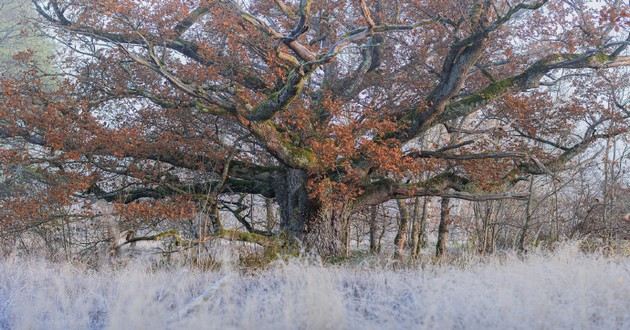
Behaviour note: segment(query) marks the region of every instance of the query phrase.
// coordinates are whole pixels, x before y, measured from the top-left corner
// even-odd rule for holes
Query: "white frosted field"
[[[181,268],[153,271],[138,266],[115,270],[89,271],[77,266],[53,264],[41,261],[6,260],[0,263],[0,329],[314,329],[630,329],[630,259],[582,255],[573,247],[566,247],[552,255],[533,255],[522,260],[516,257],[489,260],[464,267],[430,266],[423,269],[391,270],[369,266],[322,266],[311,261],[299,260],[277,265],[254,275],[236,271],[199,272]]]

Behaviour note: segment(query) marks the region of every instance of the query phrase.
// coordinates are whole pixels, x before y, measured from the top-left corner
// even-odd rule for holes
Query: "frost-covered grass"
[[[184,268],[150,271],[141,267],[127,267],[123,269],[90,271],[74,266],[16,259],[0,262],[0,329],[224,329],[424,329],[630,329],[630,259],[581,255],[574,247],[567,247],[552,255],[537,254],[522,260],[516,257],[491,260],[462,268],[449,266],[397,271],[360,266],[323,266],[303,260],[292,261],[252,275],[234,271],[199,272]]]

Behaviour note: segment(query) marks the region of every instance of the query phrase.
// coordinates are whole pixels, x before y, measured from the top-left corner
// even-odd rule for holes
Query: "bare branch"
[[[368,25],[368,29],[373,29],[376,25],[376,24],[373,19],[369,8],[365,0],[359,0],[359,3],[362,14]]]
[[[178,38],[180,37],[202,17],[209,12],[211,1],[202,1],[202,5],[201,5],[188,14],[189,15],[176,25],[174,29],[175,33]]]

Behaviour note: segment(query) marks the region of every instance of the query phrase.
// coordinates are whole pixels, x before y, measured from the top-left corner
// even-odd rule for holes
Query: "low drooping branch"
[[[245,206],[242,202],[245,195],[243,195],[236,204],[237,206],[235,209],[228,205],[233,203],[223,203],[223,209],[228,211],[236,218],[238,222],[242,224],[249,233],[254,233],[260,235],[267,236],[271,236],[274,234],[268,231],[256,229],[246,218],[247,217],[242,215],[242,212],[250,208]]]
[[[365,192],[357,201],[357,205],[361,206],[368,205],[378,205],[392,199],[403,199],[426,196],[457,198],[472,201],[484,201],[508,199],[527,199],[528,193],[503,191],[502,187],[498,187],[498,190],[494,192],[477,188],[475,184],[467,179],[449,172],[446,172],[435,176],[425,181],[416,183],[403,183],[395,180],[385,179],[377,181],[367,186]]]
[[[185,195],[197,196],[201,199],[205,199],[207,195],[208,191],[213,191],[213,187],[217,185],[217,181],[206,182],[190,184],[183,183],[175,184],[169,184],[161,183],[144,185],[140,185],[136,188],[127,188],[111,191],[104,191],[96,184],[92,185],[84,194],[78,194],[77,197],[88,198],[92,196],[109,202],[130,203],[144,198],[148,198],[158,200],[174,196]],[[253,180],[249,180],[234,178],[228,178],[223,188],[224,192],[255,194],[269,198],[273,198],[275,194],[272,186],[272,182],[264,182]]]
[[[152,235],[146,236],[135,236],[131,233],[122,243],[117,243],[111,248],[114,250],[118,250],[127,245],[132,245],[135,243],[143,241],[161,241],[172,238],[177,246],[188,248],[202,244],[211,239],[223,239],[231,241],[235,241],[253,243],[265,247],[272,248],[281,245],[281,240],[275,237],[267,236],[254,233],[244,232],[233,230],[229,230],[225,229],[202,240],[197,239],[195,240],[186,239],[176,230],[172,229]]]

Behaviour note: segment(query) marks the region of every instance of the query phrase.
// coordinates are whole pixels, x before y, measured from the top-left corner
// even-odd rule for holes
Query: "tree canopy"
[[[628,106],[620,95],[629,87],[630,8],[624,1],[536,0],[399,1],[365,0],[339,1],[227,1],[133,0],[99,1],[33,0],[32,4],[48,32],[62,44],[54,91],[43,87],[41,71],[27,69],[19,78],[3,76],[0,89],[0,136],[14,143],[0,151],[3,164],[25,164],[42,185],[4,200],[4,216],[10,219],[40,217],[53,205],[68,206],[89,198],[117,202],[122,212],[136,212],[175,219],[185,217],[203,201],[213,205],[213,232],[224,230],[215,210],[229,206],[226,195],[248,193],[275,199],[281,213],[281,233],[325,254],[340,254],[341,225],[358,210],[390,200],[426,195],[478,201],[528,197],[525,182],[533,175],[551,175],[561,169],[599,140],[627,132]],[[32,64],[32,54],[23,52],[14,57],[25,65]],[[264,237],[276,232],[256,232]],[[29,147],[16,147],[16,140]]]

